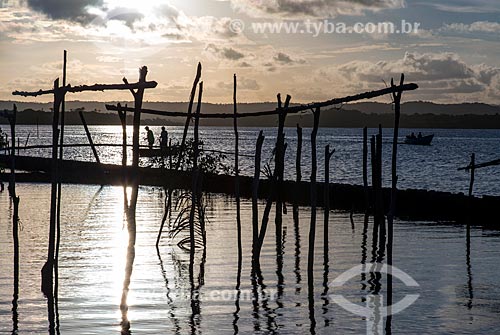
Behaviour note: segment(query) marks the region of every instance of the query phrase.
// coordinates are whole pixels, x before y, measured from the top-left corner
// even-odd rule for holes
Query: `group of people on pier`
[[[163,150],[167,148],[168,146],[168,133],[165,127],[166,126],[162,126],[162,130],[160,136],[159,135],[160,148]],[[147,140],[149,149],[153,149],[153,148],[155,141],[155,137],[153,131],[147,126],[146,125],[145,129],[147,133],[147,137],[144,139]]]

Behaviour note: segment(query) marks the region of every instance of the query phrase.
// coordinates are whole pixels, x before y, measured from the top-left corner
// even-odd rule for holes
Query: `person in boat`
[[[416,137],[413,131],[410,136],[411,139],[415,139]]]
[[[145,138],[148,142],[148,145],[149,149],[152,149],[155,141],[154,133],[150,129],[147,125],[145,128],[145,129],[147,132],[147,137]]]
[[[422,134],[420,131],[418,134],[418,139],[421,139],[422,138]]]
[[[162,150],[166,150],[168,146],[168,132],[167,132],[165,127],[163,126],[162,125],[162,130],[160,136],[160,145]]]

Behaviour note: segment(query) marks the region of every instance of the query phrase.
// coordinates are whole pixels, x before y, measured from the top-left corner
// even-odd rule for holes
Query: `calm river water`
[[[190,297],[189,255],[176,245],[183,235],[171,239],[165,231],[158,253],[154,245],[164,210],[165,197],[162,188],[140,187],[137,214],[137,243],[127,303],[131,334],[309,334],[314,320],[316,334],[367,334],[367,318],[350,312],[337,304],[333,296],[342,296],[362,308],[376,291],[383,301],[387,295],[386,279],[356,274],[341,286],[330,285],[341,273],[374,259],[372,219],[365,225],[363,215],[354,215],[352,225],[348,213],[332,211],[329,221],[329,267],[324,266],[323,227],[323,211],[318,209],[314,279],[314,310],[308,309],[307,263],[310,208],[299,208],[298,224],[293,220],[291,205],[283,217],[283,264],[277,261],[273,211],[261,258],[262,281],[255,285],[251,279],[251,201],[243,199],[241,205],[243,256],[239,299],[236,291],[238,272],[236,205],[233,198],[211,194],[206,195],[207,234],[205,263],[197,253],[196,267],[200,310],[193,314]],[[500,232],[471,228],[469,244],[464,226],[422,222],[396,221],[394,235],[394,265],[416,281],[419,286],[407,286],[408,281],[394,279],[394,303],[410,295],[420,295],[414,304],[392,317],[393,334],[498,334],[500,330],[500,265]],[[61,334],[125,334],[120,306],[126,272],[128,233],[123,203],[124,191],[122,187],[63,185],[61,246],[59,275],[58,328]],[[19,184],[16,191],[20,197],[20,287],[17,313],[13,313],[13,269],[12,206],[7,193],[0,193],[0,334],[46,334],[49,328],[47,302],[40,290],[40,270],[46,259],[50,201],[50,185],[34,184]],[[497,158],[500,139],[500,131],[433,130],[436,137],[431,147],[400,146],[400,187],[424,188],[462,192],[468,189],[468,174],[456,171],[457,167],[467,164],[471,152],[476,152],[478,162]],[[337,151],[333,158],[332,180],[361,184],[361,131],[356,129],[325,129],[320,132],[319,145],[331,144]],[[231,130],[224,128],[204,128],[201,133],[207,148],[225,150],[232,147]],[[478,171],[476,193],[500,195],[500,176],[493,168]],[[96,143],[119,143],[121,134],[118,127],[91,127]],[[21,138],[31,132],[29,144],[50,144],[50,128],[40,127],[37,137],[35,127],[20,126]],[[241,133],[241,150],[243,154],[253,154],[257,129],[243,129]],[[292,179],[295,142],[294,129],[287,129],[288,146],[287,177]],[[120,150],[99,148],[103,162],[120,163]],[[86,139],[81,127],[69,127],[68,143],[85,143]],[[92,159],[91,152],[84,149],[67,149],[66,157],[88,160]],[[269,159],[274,138],[271,129],[266,129],[265,156]],[[251,174],[253,167],[252,158],[242,158],[243,173]],[[304,178],[308,177],[309,150],[304,150]],[[386,130],[385,160],[388,168],[390,132]],[[178,138],[180,129],[170,129],[171,136]],[[35,150],[32,155],[47,155],[49,151]],[[202,263],[205,275],[197,277]],[[261,216],[264,203],[259,204]],[[305,141],[310,132],[305,130]]]
[[[237,274],[237,245],[234,200],[220,195],[207,195],[207,249],[204,279],[200,288],[200,311],[194,317],[190,305],[189,256],[176,245],[179,238],[173,239],[164,234],[158,255],[155,244],[164,206],[163,189],[143,186],[139,194],[136,253],[128,298],[130,330],[133,334],[301,334],[310,333],[310,316],[307,289],[307,245],[310,208],[299,208],[299,226],[295,225],[290,207],[284,218],[284,252],[282,269],[278,271],[275,245],[273,214],[262,254],[263,286],[259,286],[260,298],[265,291],[267,299],[252,302],[251,259],[251,202],[242,200],[243,250],[239,310],[235,306]],[[500,233],[472,228],[468,254],[465,229],[460,226],[447,226],[426,222],[397,222],[395,226],[394,264],[414,279],[419,287],[408,287],[400,280],[394,281],[394,303],[411,294],[419,294],[419,299],[404,311],[392,317],[393,334],[498,334],[500,327],[500,290],[499,285]],[[119,187],[79,186],[63,186],[62,229],[59,280],[59,325],[61,334],[117,334],[121,332],[122,315],[120,307],[127,255],[128,232],[123,211],[123,189]],[[366,334],[366,320],[345,310],[324,295],[325,286],[346,270],[372,259],[372,222],[365,228],[363,215],[354,215],[354,227],[350,222],[348,213],[333,212],[330,218],[329,265],[326,282],[323,261],[323,213],[319,210],[315,265],[315,303],[314,316],[317,334]],[[20,265],[20,287],[17,330],[19,334],[39,334],[48,332],[47,303],[40,290],[40,270],[46,258],[50,185],[20,184],[17,191],[21,198]],[[13,274],[11,207],[8,194],[2,193],[0,201],[0,333],[11,333],[14,327],[12,310]],[[359,306],[364,306],[366,296],[372,294],[375,283],[371,277],[356,275],[340,287],[329,287],[328,294],[341,295]],[[386,295],[385,275],[380,282],[380,296]],[[275,300],[276,293],[281,286],[283,290],[282,298]]]
[[[400,145],[398,155],[398,184],[400,188],[417,188],[457,192],[468,192],[469,176],[466,171],[457,171],[457,167],[466,166],[469,162],[471,153],[476,153],[476,163],[500,158],[500,130],[486,130],[402,129],[400,142],[408,133],[422,131],[424,135],[434,133],[435,137],[430,147]],[[362,185],[362,129],[350,129],[320,128],[318,135],[318,169],[323,172],[324,148],[328,143],[336,150],[331,162],[331,181]],[[204,149],[234,151],[233,128],[212,127],[201,127],[200,139],[204,141]],[[481,195],[500,195],[500,173],[496,173],[497,167],[476,170],[475,193]],[[21,126],[16,127],[23,147],[29,134],[28,145],[51,144],[52,136],[50,126],[40,126],[37,133],[36,126]],[[89,126],[94,142],[105,144],[122,144],[121,126]],[[285,178],[295,180],[296,131],[292,128],[286,128],[287,144]],[[241,128],[240,133],[240,155],[254,155],[258,128]],[[384,129],[383,137],[384,184],[390,186],[390,165],[392,144],[392,129]],[[66,128],[65,140],[67,144],[88,143],[85,133],[82,126],[70,126]],[[310,176],[310,129],[304,129],[302,169],[304,178]],[[266,137],[263,148],[263,164],[271,158],[276,138],[276,128],[265,128],[263,133]],[[98,147],[98,151],[102,162],[106,163],[121,164],[121,148]],[[65,158],[94,161],[91,148],[65,148]],[[241,157],[240,167],[243,174],[253,175],[253,157]],[[50,156],[50,149],[20,150],[20,155]],[[182,127],[168,127],[170,138],[175,142],[182,137]],[[160,133],[160,127],[151,127],[157,137]],[[127,131],[131,143],[132,128],[130,126]],[[369,129],[369,135],[376,134],[376,129]],[[232,166],[232,159],[229,155],[228,165]],[[146,137],[144,129],[141,137]],[[324,173],[318,174],[320,180]]]

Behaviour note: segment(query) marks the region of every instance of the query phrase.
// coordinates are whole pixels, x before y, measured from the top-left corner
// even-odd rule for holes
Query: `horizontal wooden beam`
[[[30,97],[34,97],[42,95],[53,94],[57,92],[62,93],[75,93],[87,91],[95,91],[118,90],[127,90],[143,88],[154,88],[158,85],[156,81],[149,81],[145,82],[140,82],[129,84],[100,84],[88,85],[74,86],[68,85],[64,87],[61,87],[55,90],[41,90],[34,92],[15,91],[11,93],[16,96]]]
[[[500,159],[496,159],[498,160],[495,160],[483,163],[477,164],[476,164],[473,166],[469,165],[465,167],[458,168],[459,172],[461,170],[467,170],[467,171],[473,168],[475,169],[487,167],[491,166],[495,166],[500,165]]]
[[[338,98],[322,102],[301,105],[285,108],[266,111],[243,113],[208,113],[200,114],[200,118],[219,119],[231,119],[235,117],[239,118],[267,116],[272,115],[277,115],[284,111],[289,114],[299,113],[304,111],[311,110],[318,108],[331,106],[365,99],[369,99],[397,92],[416,90],[419,86],[413,83],[400,86],[390,87],[384,89],[363,93],[356,95]],[[142,109],[140,113],[153,115],[173,117],[186,117],[186,113],[170,111],[164,111],[149,109]],[[106,105],[106,109],[110,111],[134,111],[135,109],[131,107],[127,107],[112,105]]]

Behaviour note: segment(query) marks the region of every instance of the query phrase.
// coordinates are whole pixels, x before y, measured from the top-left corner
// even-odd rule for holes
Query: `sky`
[[[55,79],[61,76],[63,49],[68,51],[68,83],[75,85],[102,83],[121,83],[124,76],[131,82],[137,81],[139,66],[148,65],[148,79],[158,81],[158,88],[147,91],[145,99],[149,101],[184,101],[188,100],[198,61],[203,65],[204,101],[216,103],[232,102],[233,73],[238,77],[238,101],[243,102],[275,101],[277,93],[290,94],[294,103],[319,101],[385,87],[393,77],[398,82],[400,73],[405,72],[406,81],[419,84],[420,90],[406,94],[405,100],[421,100],[445,103],[478,102],[500,105],[500,1],[494,0],[307,0],[0,0],[0,100],[20,99],[11,95],[14,90],[34,91],[51,88]],[[130,92],[69,93],[68,100],[92,100],[97,101],[132,100]],[[22,101],[50,101],[52,97],[46,96]],[[384,30],[388,22],[394,26],[393,31]],[[379,101],[390,102],[390,97],[384,97]]]

